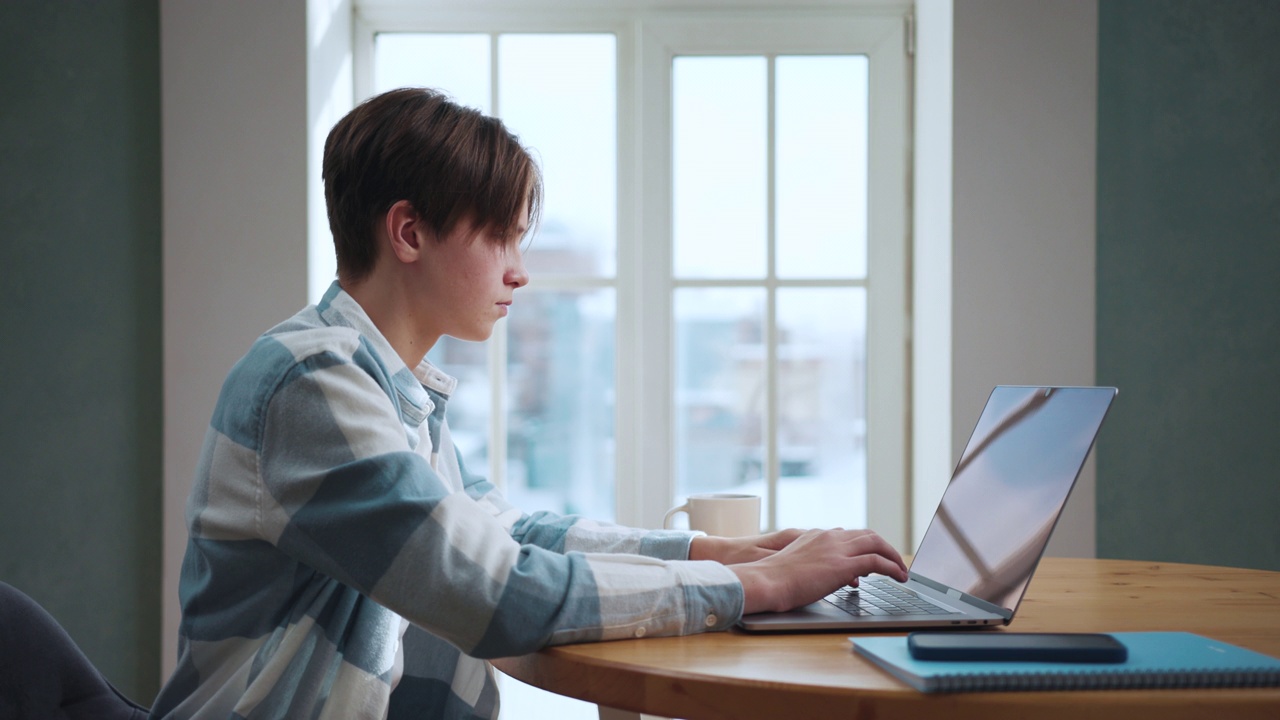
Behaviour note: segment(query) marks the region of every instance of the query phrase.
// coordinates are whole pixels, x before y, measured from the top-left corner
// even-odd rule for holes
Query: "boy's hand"
[[[704,536],[696,537],[690,542],[689,560],[711,560],[727,565],[731,565],[757,561],[776,553],[789,545],[805,531],[796,529],[787,529],[771,533],[734,538],[714,536]]]
[[[744,590],[744,614],[767,611],[786,611],[818,600],[843,585],[856,583],[859,577],[875,573],[882,574],[900,581],[907,580],[907,569],[899,554],[888,542],[871,530],[809,530],[794,538],[783,547],[758,560],[728,566],[741,580]]]

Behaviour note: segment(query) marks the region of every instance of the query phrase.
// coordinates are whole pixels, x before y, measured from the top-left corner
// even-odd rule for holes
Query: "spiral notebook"
[[[1113,689],[1233,687],[1263,687],[1280,686],[1280,659],[1191,633],[1181,632],[1130,632],[1112,634],[1129,649],[1127,662],[1112,664],[1021,662],[964,662],[915,660],[908,652],[905,636],[850,638],[856,652],[916,689],[927,693],[944,692]]]

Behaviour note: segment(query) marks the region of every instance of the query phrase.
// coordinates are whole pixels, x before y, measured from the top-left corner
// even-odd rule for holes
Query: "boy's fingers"
[[[870,533],[856,539],[855,543],[859,549],[858,555],[873,553],[889,559],[903,569],[907,566],[896,549],[879,535],[874,533]]]
[[[906,580],[906,572],[901,566],[891,559],[880,555],[863,555],[855,559],[855,567],[858,571],[859,577],[871,574],[879,574],[888,576],[900,581]]]

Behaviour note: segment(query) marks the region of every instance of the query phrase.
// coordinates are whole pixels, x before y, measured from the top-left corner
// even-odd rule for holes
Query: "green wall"
[[[1223,564],[1280,570],[1280,42],[1280,4],[1269,0],[1103,0],[1100,6],[1097,295],[1098,381],[1121,389],[1098,446],[1098,548],[1099,556]]]
[[[0,4],[0,321],[0,578],[30,594],[54,615],[112,682],[142,703],[150,703],[159,684],[161,355],[159,4],[117,1]]]

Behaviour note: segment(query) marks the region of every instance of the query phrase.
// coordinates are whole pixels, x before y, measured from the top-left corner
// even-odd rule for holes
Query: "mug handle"
[[[686,503],[669,510],[664,517],[663,525],[664,529],[671,529],[672,526],[671,522],[675,513],[684,512],[688,514],[689,505],[687,501]]]

